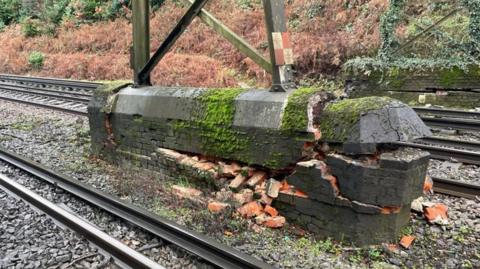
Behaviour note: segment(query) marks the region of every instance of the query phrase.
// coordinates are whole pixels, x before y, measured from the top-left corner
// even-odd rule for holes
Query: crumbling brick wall
[[[300,90],[296,93],[273,93],[258,90],[248,91],[235,89],[221,90],[166,88],[119,89],[122,83],[113,86],[98,90],[89,106],[89,113],[93,152],[120,165],[134,165],[155,173],[159,179],[185,177],[211,182],[215,188],[228,187],[233,179],[219,176],[218,163],[234,161],[242,166],[263,171],[270,182],[284,182],[265,201],[275,203],[282,213],[293,221],[299,221],[307,228],[319,235],[351,240],[359,244],[376,243],[393,240],[407,220],[411,201],[421,195],[429,155],[418,150],[387,148],[388,143],[413,139],[429,134],[428,129],[410,108],[399,102],[386,98],[369,98],[356,100],[332,101],[332,97],[320,90]],[[265,179],[245,187],[255,191],[265,189]],[[193,156],[186,159],[185,154]],[[368,228],[369,232],[361,231]]]

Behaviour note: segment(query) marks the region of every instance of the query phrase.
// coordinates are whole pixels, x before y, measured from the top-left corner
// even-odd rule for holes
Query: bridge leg
[[[136,0],[132,1],[133,17],[133,39],[132,62],[132,67],[134,70],[134,82],[136,86],[146,86],[151,85],[150,76],[144,79],[140,80],[138,74],[148,61],[150,57],[150,47],[149,4],[149,0]]]
[[[271,90],[277,92],[284,92],[290,90],[295,89],[295,85],[293,81],[293,72],[292,68],[293,62],[293,54],[289,34],[287,30],[284,2],[283,0],[263,0],[269,45],[272,66],[273,70],[272,75],[273,84]]]

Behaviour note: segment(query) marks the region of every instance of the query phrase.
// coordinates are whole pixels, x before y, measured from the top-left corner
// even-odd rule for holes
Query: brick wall
[[[292,129],[284,129],[284,120],[293,95],[270,93],[266,91],[241,91],[231,99],[223,99],[222,95],[215,96],[213,104],[205,104],[205,95],[210,96],[207,90],[200,89],[151,88],[143,89],[122,89],[98,90],[89,106],[89,114],[93,153],[122,166],[136,166],[156,175],[159,180],[186,177],[211,183],[213,188],[228,188],[231,178],[221,176],[220,163],[239,163],[241,167],[260,169],[274,181],[283,182],[286,187],[266,201],[274,199],[274,204],[291,222],[298,222],[306,228],[319,235],[349,240],[357,244],[368,244],[394,240],[409,217],[410,202],[421,195],[428,161],[428,153],[411,149],[389,149],[384,144],[423,135],[427,129],[412,110],[396,101],[383,99],[380,107],[377,100],[340,101],[329,107],[330,100],[317,92],[313,92],[295,106],[300,116],[295,118]],[[331,144],[321,139],[322,130],[318,130],[314,122],[347,117],[349,124],[331,124],[336,131],[328,134]],[[219,107],[223,109],[218,113],[214,110],[212,118],[219,121],[206,124],[198,122],[206,118],[196,116]],[[265,183],[260,181],[248,187],[253,190],[265,188],[256,185]],[[242,146],[228,147],[229,143],[238,143]],[[362,111],[352,111],[352,107],[361,107]],[[390,109],[395,109],[396,113],[382,113]],[[224,114],[231,115],[227,122]],[[372,107],[365,106],[374,103]]]

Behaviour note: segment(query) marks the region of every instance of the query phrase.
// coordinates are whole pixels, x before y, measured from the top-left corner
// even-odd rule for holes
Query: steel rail
[[[433,188],[434,192],[460,197],[471,199],[475,199],[476,197],[480,197],[480,185],[471,184],[454,180],[450,180],[438,178],[433,177],[432,179],[434,183]]]
[[[446,128],[450,128],[459,130],[476,131],[480,131],[480,120],[467,119],[449,118],[441,118],[425,117],[421,116],[421,118],[425,124],[429,126],[429,127]]]
[[[146,268],[165,269],[163,267],[148,258],[142,254],[134,250],[85,221],[64,209],[58,206],[25,187],[4,175],[0,173],[0,186],[25,201],[32,206],[43,212],[58,222],[61,223],[70,229],[81,235],[94,244],[111,255],[116,260],[132,268]]]
[[[453,158],[463,163],[469,164],[480,165],[480,152],[475,152],[471,151],[463,150],[448,148],[441,147],[416,143],[404,142],[397,142],[396,145],[421,149],[428,151],[434,159],[449,160]]]
[[[454,148],[459,149],[463,149],[471,151],[480,152],[480,143],[478,142],[470,141],[466,140],[452,139],[440,137],[426,137],[424,138],[418,139],[414,142],[428,143],[426,144],[433,144],[433,146],[438,145]]]
[[[5,87],[0,85],[0,91],[6,91],[15,92],[32,95],[48,97],[65,100],[83,103],[89,104],[88,103],[90,100],[90,98],[80,97],[71,96],[65,95],[63,94],[68,94],[70,93],[62,92],[58,92],[61,94],[41,92],[31,91],[23,89],[12,87]]]
[[[82,81],[71,80],[41,77],[31,77],[14,75],[6,74],[0,74],[0,81],[8,80],[13,81],[26,83],[43,84],[57,86],[69,87],[78,88],[82,88],[94,90],[101,85],[101,83]]]
[[[198,256],[211,263],[222,268],[263,268],[267,269],[273,267],[263,262],[230,247],[221,244],[205,236],[189,230],[173,222],[133,205],[126,203],[115,197],[105,193],[79,181],[57,173],[46,167],[8,151],[0,147],[0,159],[16,167],[56,186],[76,196],[77,197],[138,226],[151,233],[186,250],[191,253]]]
[[[480,119],[480,112],[475,112],[456,109],[444,109],[436,108],[416,107],[412,107],[417,113],[425,115],[431,115],[443,117],[463,118],[464,119]]]
[[[9,97],[1,96],[0,94],[0,100],[4,100],[7,101],[20,103],[29,105],[33,105],[39,107],[55,110],[72,114],[83,116],[87,116],[89,112],[82,110],[78,110],[71,108],[67,108],[59,106],[51,105],[32,101],[14,98],[13,97]]]
[[[53,89],[49,87],[40,87],[32,85],[19,84],[8,82],[0,82],[0,87],[9,89],[11,88],[18,89],[31,90],[40,92],[53,93],[68,94],[73,96],[86,97],[90,97],[94,94],[89,90],[85,90],[83,93],[76,90],[69,89],[65,90]]]

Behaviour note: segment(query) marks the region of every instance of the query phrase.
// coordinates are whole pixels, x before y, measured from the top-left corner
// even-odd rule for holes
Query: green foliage
[[[312,19],[318,16],[320,16],[325,7],[325,3],[319,2],[315,2],[308,6],[306,14],[309,19]]]
[[[39,35],[41,32],[41,28],[40,30],[41,25],[41,21],[37,19],[27,18],[23,20],[22,19],[21,26],[23,35],[27,37],[33,37]]]
[[[457,14],[456,16],[449,18],[443,22],[441,31],[438,26],[431,30],[427,36],[429,38],[424,41],[422,53],[428,55],[429,58],[437,58],[452,59],[455,61],[462,60],[471,63],[479,64],[478,60],[480,55],[480,0],[461,0],[460,3],[468,12],[469,18],[465,19],[462,15]],[[406,4],[406,0],[390,0],[390,7],[381,19],[380,29],[381,47],[378,54],[379,58],[383,61],[393,61],[395,54],[393,53],[399,46],[399,42],[395,35],[396,28],[404,16]],[[420,18],[407,26],[407,34],[412,35],[418,33],[427,27],[433,25],[435,21],[439,20],[444,15],[438,16],[430,15],[430,17]],[[447,11],[456,8],[449,3],[432,3],[430,8],[434,11]],[[442,43],[437,40],[429,40],[433,38],[442,40]],[[414,51],[411,56],[418,57]],[[466,37],[461,35],[467,33]],[[422,43],[417,40],[416,43]]]
[[[260,4],[260,1],[258,0],[238,0],[237,2],[237,6],[242,9],[247,10],[253,9],[255,6]]]
[[[478,57],[480,54],[480,0],[462,0],[462,3],[469,12],[470,16],[470,18],[469,33],[472,40],[471,41],[471,50],[472,54],[474,54]]]
[[[46,21],[52,23],[55,25],[61,24],[60,23],[64,17],[68,17],[71,16],[72,9],[67,7],[69,6],[70,0],[59,0],[61,1],[56,1],[52,2],[52,5],[46,7],[44,16]]]
[[[391,60],[391,53],[394,48],[398,46],[398,42],[395,37],[395,30],[397,26],[401,19],[401,15],[403,14],[403,10],[405,6],[406,0],[390,0],[390,4],[389,8],[386,13],[382,16],[380,24],[380,37],[382,42],[381,47],[379,51],[379,57],[383,60]]]
[[[10,24],[18,21],[20,17],[21,5],[21,0],[0,0],[0,20],[4,25],[8,25]]]
[[[437,71],[441,69],[450,69],[454,68],[459,69],[467,73],[471,73],[472,75],[476,75],[477,70],[468,62],[462,59],[429,59],[409,58],[399,57],[394,60],[387,62],[373,58],[356,58],[346,62],[343,67],[344,71],[351,76],[370,76],[374,74],[378,71],[383,73],[383,75],[389,75],[392,69],[416,72],[420,72],[425,71],[429,72],[433,71]]]
[[[43,53],[35,51],[34,51],[29,54],[28,61],[31,66],[36,69],[41,69],[43,66],[45,57]]]

